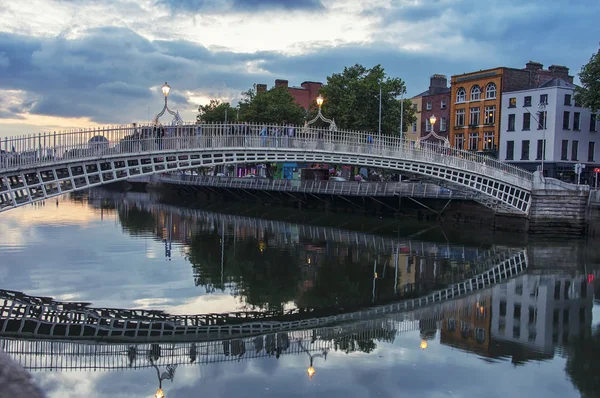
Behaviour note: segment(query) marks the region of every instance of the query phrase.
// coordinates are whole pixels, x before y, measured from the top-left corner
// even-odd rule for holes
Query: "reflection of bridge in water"
[[[148,194],[131,192],[120,193],[91,190],[88,197],[93,201],[104,199],[108,197],[118,201],[117,206],[123,205],[125,212],[132,207],[156,214],[162,212],[183,217],[195,223],[199,231],[222,233],[224,228],[232,225],[234,234],[238,227],[243,227],[247,230],[254,230],[256,236],[260,236],[265,231],[276,233],[286,232],[308,240],[352,245],[387,253],[398,253],[420,255],[464,261],[471,261],[481,266],[491,266],[504,258],[505,254],[512,251],[508,247],[495,245],[487,249],[445,243],[426,242],[411,238],[396,238],[349,230],[305,224],[299,224],[283,221],[268,220],[254,217],[227,214],[191,208],[178,207],[159,203]],[[188,236],[184,234],[185,230],[180,228],[181,237],[170,235],[170,239],[187,241]]]
[[[396,320],[437,319],[443,311],[450,307],[453,299],[464,297],[517,275],[526,270],[528,263],[526,252],[518,252],[490,269],[469,279],[422,297],[345,313],[341,312],[325,314],[319,311],[297,309],[285,311],[230,313],[183,316],[171,315],[158,311],[132,310],[93,308],[84,303],[59,302],[48,298],[34,297],[8,291],[0,291],[2,302],[0,324],[0,335],[4,337],[16,337],[125,342],[173,342],[206,341],[271,333],[292,331],[337,325],[344,323],[370,320],[383,316],[393,316]]]

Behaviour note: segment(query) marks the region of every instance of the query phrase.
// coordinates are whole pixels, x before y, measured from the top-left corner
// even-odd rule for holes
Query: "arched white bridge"
[[[9,209],[65,193],[139,176],[227,164],[296,162],[301,163],[328,163],[387,169],[428,178],[442,185],[477,192],[481,203],[492,208],[523,215],[529,214],[534,174],[486,156],[429,143],[415,144],[396,137],[385,136],[380,139],[370,133],[340,130],[332,131],[315,128],[268,125],[212,124],[191,124],[171,127],[137,126],[121,126],[61,133],[50,133],[3,139],[0,146],[0,211]]]

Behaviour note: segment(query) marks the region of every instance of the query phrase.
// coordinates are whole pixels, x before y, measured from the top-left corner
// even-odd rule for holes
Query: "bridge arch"
[[[280,135],[281,126],[246,126],[248,134],[236,134],[229,125],[174,126],[171,137],[159,137],[148,135],[151,129],[140,130],[131,127],[102,131],[68,133],[60,141],[78,143],[54,146],[41,146],[42,137],[34,137],[33,145],[20,145],[24,150],[15,155],[5,152],[0,159],[0,211],[65,193],[139,176],[227,164],[296,162],[303,163],[331,163],[365,167],[381,168],[425,177],[450,186],[477,192],[483,199],[513,213],[527,215],[530,209],[533,178],[531,173],[488,157],[464,151],[426,143],[416,147],[410,143],[395,137],[385,137],[375,141],[369,133],[303,128],[298,128],[292,136]],[[109,148],[102,150],[87,145],[89,134],[106,136],[110,143]],[[264,130],[275,129],[273,135],[261,135]],[[11,145],[5,141],[6,148]]]

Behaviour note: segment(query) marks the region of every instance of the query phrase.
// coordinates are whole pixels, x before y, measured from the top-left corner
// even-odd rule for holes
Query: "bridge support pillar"
[[[587,225],[586,215],[589,187],[565,183],[556,179],[544,178],[537,171],[534,175],[534,183],[532,193],[532,199],[529,216],[529,232],[533,234],[560,236],[580,236],[585,234]]]

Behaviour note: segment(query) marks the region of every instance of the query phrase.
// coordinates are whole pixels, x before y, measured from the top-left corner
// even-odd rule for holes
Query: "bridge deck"
[[[235,125],[190,125],[169,127],[165,136],[156,136],[151,127],[121,127],[89,130],[57,134],[43,134],[6,139],[2,143],[5,149],[0,154],[0,211],[64,193],[138,176],[226,164],[289,162],[342,164],[395,170],[401,173],[425,176],[447,184],[483,194],[487,199],[481,202],[491,207],[524,214],[529,212],[533,182],[532,173],[489,157],[428,143],[416,145],[398,138],[386,136],[377,141],[370,133],[347,131],[325,131],[320,129],[296,128],[293,137],[279,135],[280,126],[248,126],[248,135],[235,134]],[[260,134],[262,130],[273,134],[266,136]]]

